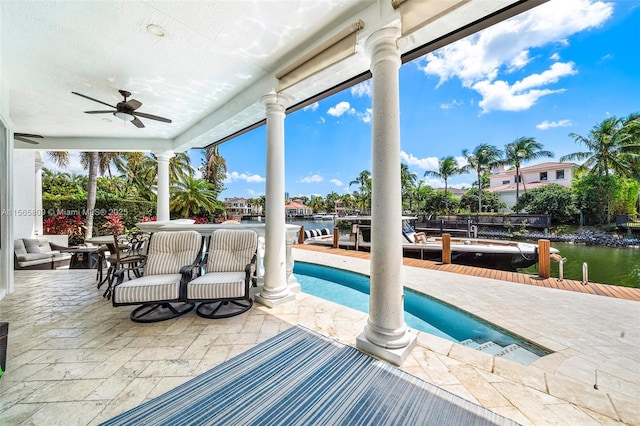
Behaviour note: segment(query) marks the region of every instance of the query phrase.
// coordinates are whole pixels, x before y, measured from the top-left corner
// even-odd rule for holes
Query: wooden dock
[[[640,301],[640,289],[628,287],[594,283],[590,282],[584,285],[579,281],[567,279],[560,280],[552,277],[544,279],[534,275],[455,264],[446,264],[436,261],[404,258],[404,265],[467,275],[513,282],[519,284],[532,285],[591,294],[635,301]],[[362,259],[370,259],[370,253],[361,251],[338,249],[329,246],[302,244],[296,244],[295,248],[300,249],[321,252]]]

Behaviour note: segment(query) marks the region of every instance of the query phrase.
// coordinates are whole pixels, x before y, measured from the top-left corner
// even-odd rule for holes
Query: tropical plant
[[[339,200],[340,199],[340,195],[333,191],[325,196],[325,204],[327,211],[331,212],[335,212],[336,210],[336,204]]]
[[[206,149],[205,154],[205,161],[201,167],[204,179],[213,185],[216,196],[222,192],[225,188],[224,183],[226,176],[227,168],[225,159],[219,154],[218,145]]]
[[[324,199],[320,196],[314,196],[309,202],[308,206],[311,207],[314,213],[317,213],[326,209],[326,205]]]
[[[361,206],[361,212],[364,212],[370,209],[371,203],[372,181],[371,174],[368,170],[364,170],[360,172],[357,178],[349,183],[349,187],[355,184],[359,186],[359,189],[352,195]]]
[[[477,212],[480,205],[484,206],[487,211],[497,211],[506,207],[505,203],[500,201],[496,194],[483,189],[481,193],[481,197],[478,196],[478,188],[475,187],[468,190],[460,199],[460,208],[465,209],[471,212]],[[482,204],[478,201],[482,198]]]
[[[571,189],[554,183],[553,183],[531,190],[523,194],[513,208],[515,211],[526,210],[527,213],[534,214],[548,214],[552,216],[554,222],[562,224],[572,223],[579,213],[579,211],[574,202]]]
[[[448,182],[448,178],[454,175],[464,173],[453,156],[448,156],[440,159],[438,163],[438,171],[431,171],[429,170],[425,172],[424,177],[429,176],[439,178],[444,180],[445,186],[445,195],[444,199],[445,203],[445,213],[448,214],[450,210],[449,211]]]
[[[403,206],[404,206],[405,201],[409,201],[412,188],[414,188],[416,184],[417,178],[417,174],[409,170],[408,165],[401,163],[401,170],[400,168],[401,176],[401,195]]]
[[[447,214],[451,211],[457,211],[460,205],[460,200],[449,192],[431,190],[425,198],[424,203],[424,213],[428,215],[436,215]]]
[[[477,212],[482,212],[482,199],[484,194],[482,190],[484,187],[482,175],[489,172],[490,169],[502,163],[502,153],[499,149],[492,145],[486,144],[480,144],[472,151],[465,149],[461,152],[466,159],[468,164],[460,169],[465,173],[471,171],[475,171],[477,175],[477,182],[478,190],[476,193],[478,204]]]
[[[85,225],[82,216],[77,215],[73,216],[62,214],[58,214],[44,220],[43,226],[45,233],[57,235],[67,235],[69,238],[69,244],[74,245],[82,242],[82,236],[85,230]]]
[[[202,213],[211,214],[216,214],[223,209],[222,203],[218,201],[215,194],[213,185],[203,179],[199,179],[192,176],[187,175],[178,180],[171,188],[171,195],[170,210],[181,217],[185,218]]]
[[[583,136],[570,132],[571,137],[578,143],[586,146],[587,150],[573,153],[560,157],[560,161],[585,161],[579,166],[578,171],[593,174],[607,176],[612,172],[624,177],[638,178],[640,174],[637,168],[640,151],[640,115],[636,113],[624,118],[611,117],[604,120],[593,127],[587,136]]]
[[[126,230],[125,225],[118,211],[113,211],[104,217],[106,221],[101,227],[107,232],[105,233],[115,235],[117,236],[122,234]]]
[[[575,180],[572,184],[572,190],[575,197],[575,202],[577,206],[583,214],[596,216],[601,224],[610,222],[612,215],[612,206],[616,199],[622,188],[622,179],[613,175],[601,175],[589,173]]]
[[[511,166],[515,167],[516,191],[516,206],[518,206],[519,192],[520,180],[521,182],[520,170],[522,163],[544,157],[553,157],[553,153],[549,151],[543,150],[543,144],[537,141],[533,138],[525,137],[521,137],[506,145],[504,152],[505,156],[504,163]],[[520,211],[516,210],[516,214]]]

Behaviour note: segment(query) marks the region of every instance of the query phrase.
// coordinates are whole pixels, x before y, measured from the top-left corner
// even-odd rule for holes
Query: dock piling
[[[538,273],[539,277],[544,278],[550,278],[550,240],[540,239],[538,242]]]
[[[445,264],[450,264],[451,262],[451,236],[452,235],[446,233],[442,234],[442,263]]]

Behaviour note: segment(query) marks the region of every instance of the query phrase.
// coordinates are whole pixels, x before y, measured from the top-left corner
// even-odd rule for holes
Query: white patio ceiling
[[[15,148],[50,150],[142,151],[172,149],[177,151],[206,146],[262,121],[265,113],[260,98],[279,85],[276,75],[309,54],[346,29],[361,21],[364,25],[356,34],[355,53],[283,90],[298,105],[368,71],[369,62],[364,51],[365,37],[386,24],[393,9],[391,0],[372,0],[142,1],[138,0],[72,1],[22,1],[0,0],[0,71],[3,102],[7,102],[13,132],[45,135],[39,146],[16,141]],[[485,0],[394,0],[395,12],[402,15],[403,37],[399,44],[406,60],[426,52],[415,50],[424,46],[430,50],[537,5],[543,1]],[[169,124],[142,118],[145,128],[140,129],[109,114],[89,115],[82,111],[110,109],[71,93],[75,91],[113,105],[121,101],[118,89],[126,89],[143,104],[138,111],[170,118],[173,122]],[[163,38],[156,37],[146,30],[149,24],[161,25],[167,33]]]

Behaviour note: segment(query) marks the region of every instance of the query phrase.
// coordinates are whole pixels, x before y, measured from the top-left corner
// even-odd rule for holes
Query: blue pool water
[[[471,340],[479,344],[493,342],[502,347],[515,344],[538,356],[545,356],[547,352],[519,338],[468,313],[443,302],[409,289],[405,289],[405,322],[409,327],[435,335],[458,343]],[[369,303],[369,277],[353,272],[302,262],[295,262],[294,272],[304,292],[363,312],[368,313]]]

